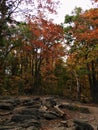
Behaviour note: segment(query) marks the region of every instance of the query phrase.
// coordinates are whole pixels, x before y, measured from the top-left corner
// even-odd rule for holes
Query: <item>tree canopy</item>
[[[5,94],[25,94],[23,93],[30,94],[36,93],[43,94],[55,94],[69,98],[80,100],[84,100],[84,97],[95,102],[98,102],[98,10],[96,7],[85,11],[82,10],[82,8],[78,7],[75,8],[70,15],[66,15],[65,18],[64,23],[60,25],[53,23],[53,21],[47,17],[47,13],[56,13],[56,9],[59,3],[60,2],[55,2],[50,0],[46,0],[42,1],[41,0],[37,0],[37,4],[32,0],[1,0],[0,3],[0,94],[4,95]],[[25,20],[18,21],[15,18],[16,14],[18,17],[21,13],[25,15]],[[23,9],[20,5],[24,4]],[[98,0],[93,1],[94,3]]]

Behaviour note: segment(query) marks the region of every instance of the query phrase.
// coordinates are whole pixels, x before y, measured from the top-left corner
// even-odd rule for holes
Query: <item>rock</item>
[[[8,100],[12,98],[11,96],[0,96],[0,100]]]
[[[13,110],[14,108],[14,106],[12,104],[8,103],[0,103],[0,109],[5,110]]]
[[[24,122],[23,123],[21,126],[22,128],[26,128],[26,129],[30,127],[33,127],[37,129],[41,128],[41,124],[39,120],[32,119]]]
[[[17,97],[16,99],[11,99],[6,102],[13,104],[11,105],[15,106],[20,105],[21,102],[20,101]]]
[[[19,112],[18,113],[18,114],[25,115],[29,115],[33,117],[35,119],[39,119],[41,115],[41,111],[40,111],[36,108],[25,108],[25,109]]]
[[[37,117],[30,115],[24,115],[20,114],[16,114],[12,116],[11,121],[14,122],[18,122],[16,123],[20,122],[20,123],[26,120],[35,119]]]
[[[64,127],[55,127],[51,130],[68,130]]]
[[[41,106],[41,100],[40,100],[36,98],[36,99],[33,100],[33,99],[24,100],[23,103],[24,106],[26,106],[34,108],[40,108]]]
[[[45,106],[41,106],[40,109],[42,111],[47,111],[49,109]]]
[[[27,130],[40,130],[40,128],[36,128],[35,126],[31,126],[26,129]]]
[[[33,98],[33,101],[37,101],[42,102],[42,99],[39,97],[35,97],[37,98]]]
[[[41,124],[39,120],[31,119],[32,120],[25,121],[23,125],[20,125],[25,128],[26,128],[30,126],[42,127],[41,126]]]
[[[16,106],[20,104],[20,99],[12,97],[5,97],[7,98],[3,97],[1,99],[0,97],[0,102],[3,103],[8,103],[14,105],[12,106]]]
[[[60,117],[59,116],[57,113],[50,111],[52,112],[45,112],[43,115],[44,118],[48,120],[56,119]]]
[[[31,108],[23,107],[20,111],[16,111],[14,112],[18,112],[14,114],[11,119],[11,122],[14,122],[20,124],[19,126],[25,129],[20,129],[22,130],[40,130],[41,124],[39,120],[40,118],[40,111],[36,108]]]
[[[67,118],[67,111],[65,111],[67,107],[70,110],[72,110],[80,112],[80,110],[84,112],[86,109],[75,106],[71,104],[64,104],[61,102],[57,103],[59,102],[53,97],[43,98],[38,97],[34,98],[28,97],[23,97],[17,98],[11,97],[9,98],[5,97],[3,98],[4,97],[0,98],[0,130],[42,130],[40,129],[46,130],[49,126],[49,130],[97,130],[97,128],[94,123],[93,125],[86,121],[84,118],[80,120],[80,119],[73,120],[74,116],[73,118]],[[87,113],[88,112],[84,113],[87,114]],[[51,123],[53,122],[54,124]],[[46,129],[43,128],[45,127]],[[68,112],[70,112],[69,110]],[[49,121],[49,125],[48,123]],[[88,115],[87,116],[88,118]],[[61,121],[62,120],[64,121]]]
[[[60,122],[60,126],[66,127],[69,128],[74,126],[75,125],[73,121],[74,120],[65,120]]]
[[[82,120],[76,120],[72,121],[76,124],[76,129],[74,130],[94,130],[94,128],[88,123]]]
[[[10,111],[0,111],[0,116],[4,116],[12,114],[12,112]]]
[[[55,99],[52,97],[48,97],[50,98],[46,98],[42,100],[42,104],[48,108],[56,106],[56,104],[57,104]]]
[[[18,127],[14,126],[0,126],[0,130],[20,130],[21,127],[20,127],[16,126]],[[23,130],[22,128],[21,130]]]

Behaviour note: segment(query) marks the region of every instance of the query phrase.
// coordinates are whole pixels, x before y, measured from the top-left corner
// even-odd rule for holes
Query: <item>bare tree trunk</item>
[[[77,71],[74,71],[76,80],[77,86],[77,100],[81,101],[80,100],[81,98],[81,87],[79,81],[79,77],[77,73],[75,72]]]

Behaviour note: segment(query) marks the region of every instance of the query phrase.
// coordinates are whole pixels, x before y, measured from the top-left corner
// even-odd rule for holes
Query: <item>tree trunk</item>
[[[35,60],[34,74],[34,91],[33,89],[34,93],[39,93],[41,90],[41,73],[40,72],[42,59],[40,57],[39,60],[38,58],[36,62]]]
[[[95,64],[93,60],[92,62],[92,76],[93,88],[93,93],[94,97],[93,95],[93,101],[97,103],[98,103],[98,86],[97,82],[95,68]]]
[[[92,61],[91,64],[91,70],[90,67],[89,63],[87,63],[88,76],[90,88],[92,98],[93,102],[94,102],[98,103],[98,83],[97,82],[95,70],[94,61]]]
[[[92,80],[90,67],[88,62],[87,64],[87,68],[88,74],[89,85],[90,85],[91,96],[94,97],[93,92],[93,85]]]
[[[79,81],[79,77],[76,72],[75,70],[75,75],[77,86],[77,100],[79,100],[80,102],[81,98],[81,87]]]

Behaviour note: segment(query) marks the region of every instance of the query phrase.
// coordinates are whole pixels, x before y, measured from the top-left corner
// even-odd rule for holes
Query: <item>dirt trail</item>
[[[91,114],[85,114],[81,113],[83,114],[79,113],[78,113],[80,115],[77,115],[77,113],[76,114],[76,117],[81,116],[89,119],[92,118],[91,120],[94,120],[94,123],[95,121],[98,126],[98,105],[94,104],[88,104],[76,102],[69,101],[63,100],[61,100],[61,102],[67,105],[75,105],[79,107],[85,107],[89,109],[90,113]]]
[[[93,116],[94,116],[96,123],[97,125],[98,123],[98,105],[97,107],[93,106],[87,106],[85,107],[89,107],[88,108]]]
[[[93,123],[98,125],[98,105],[93,104],[89,104],[85,105],[87,104],[77,103],[73,103],[71,104],[75,104],[80,107],[85,107],[89,109],[90,113],[88,116],[90,116],[87,118],[92,117],[91,122],[93,122]],[[87,115],[86,114],[86,116],[87,116]]]

